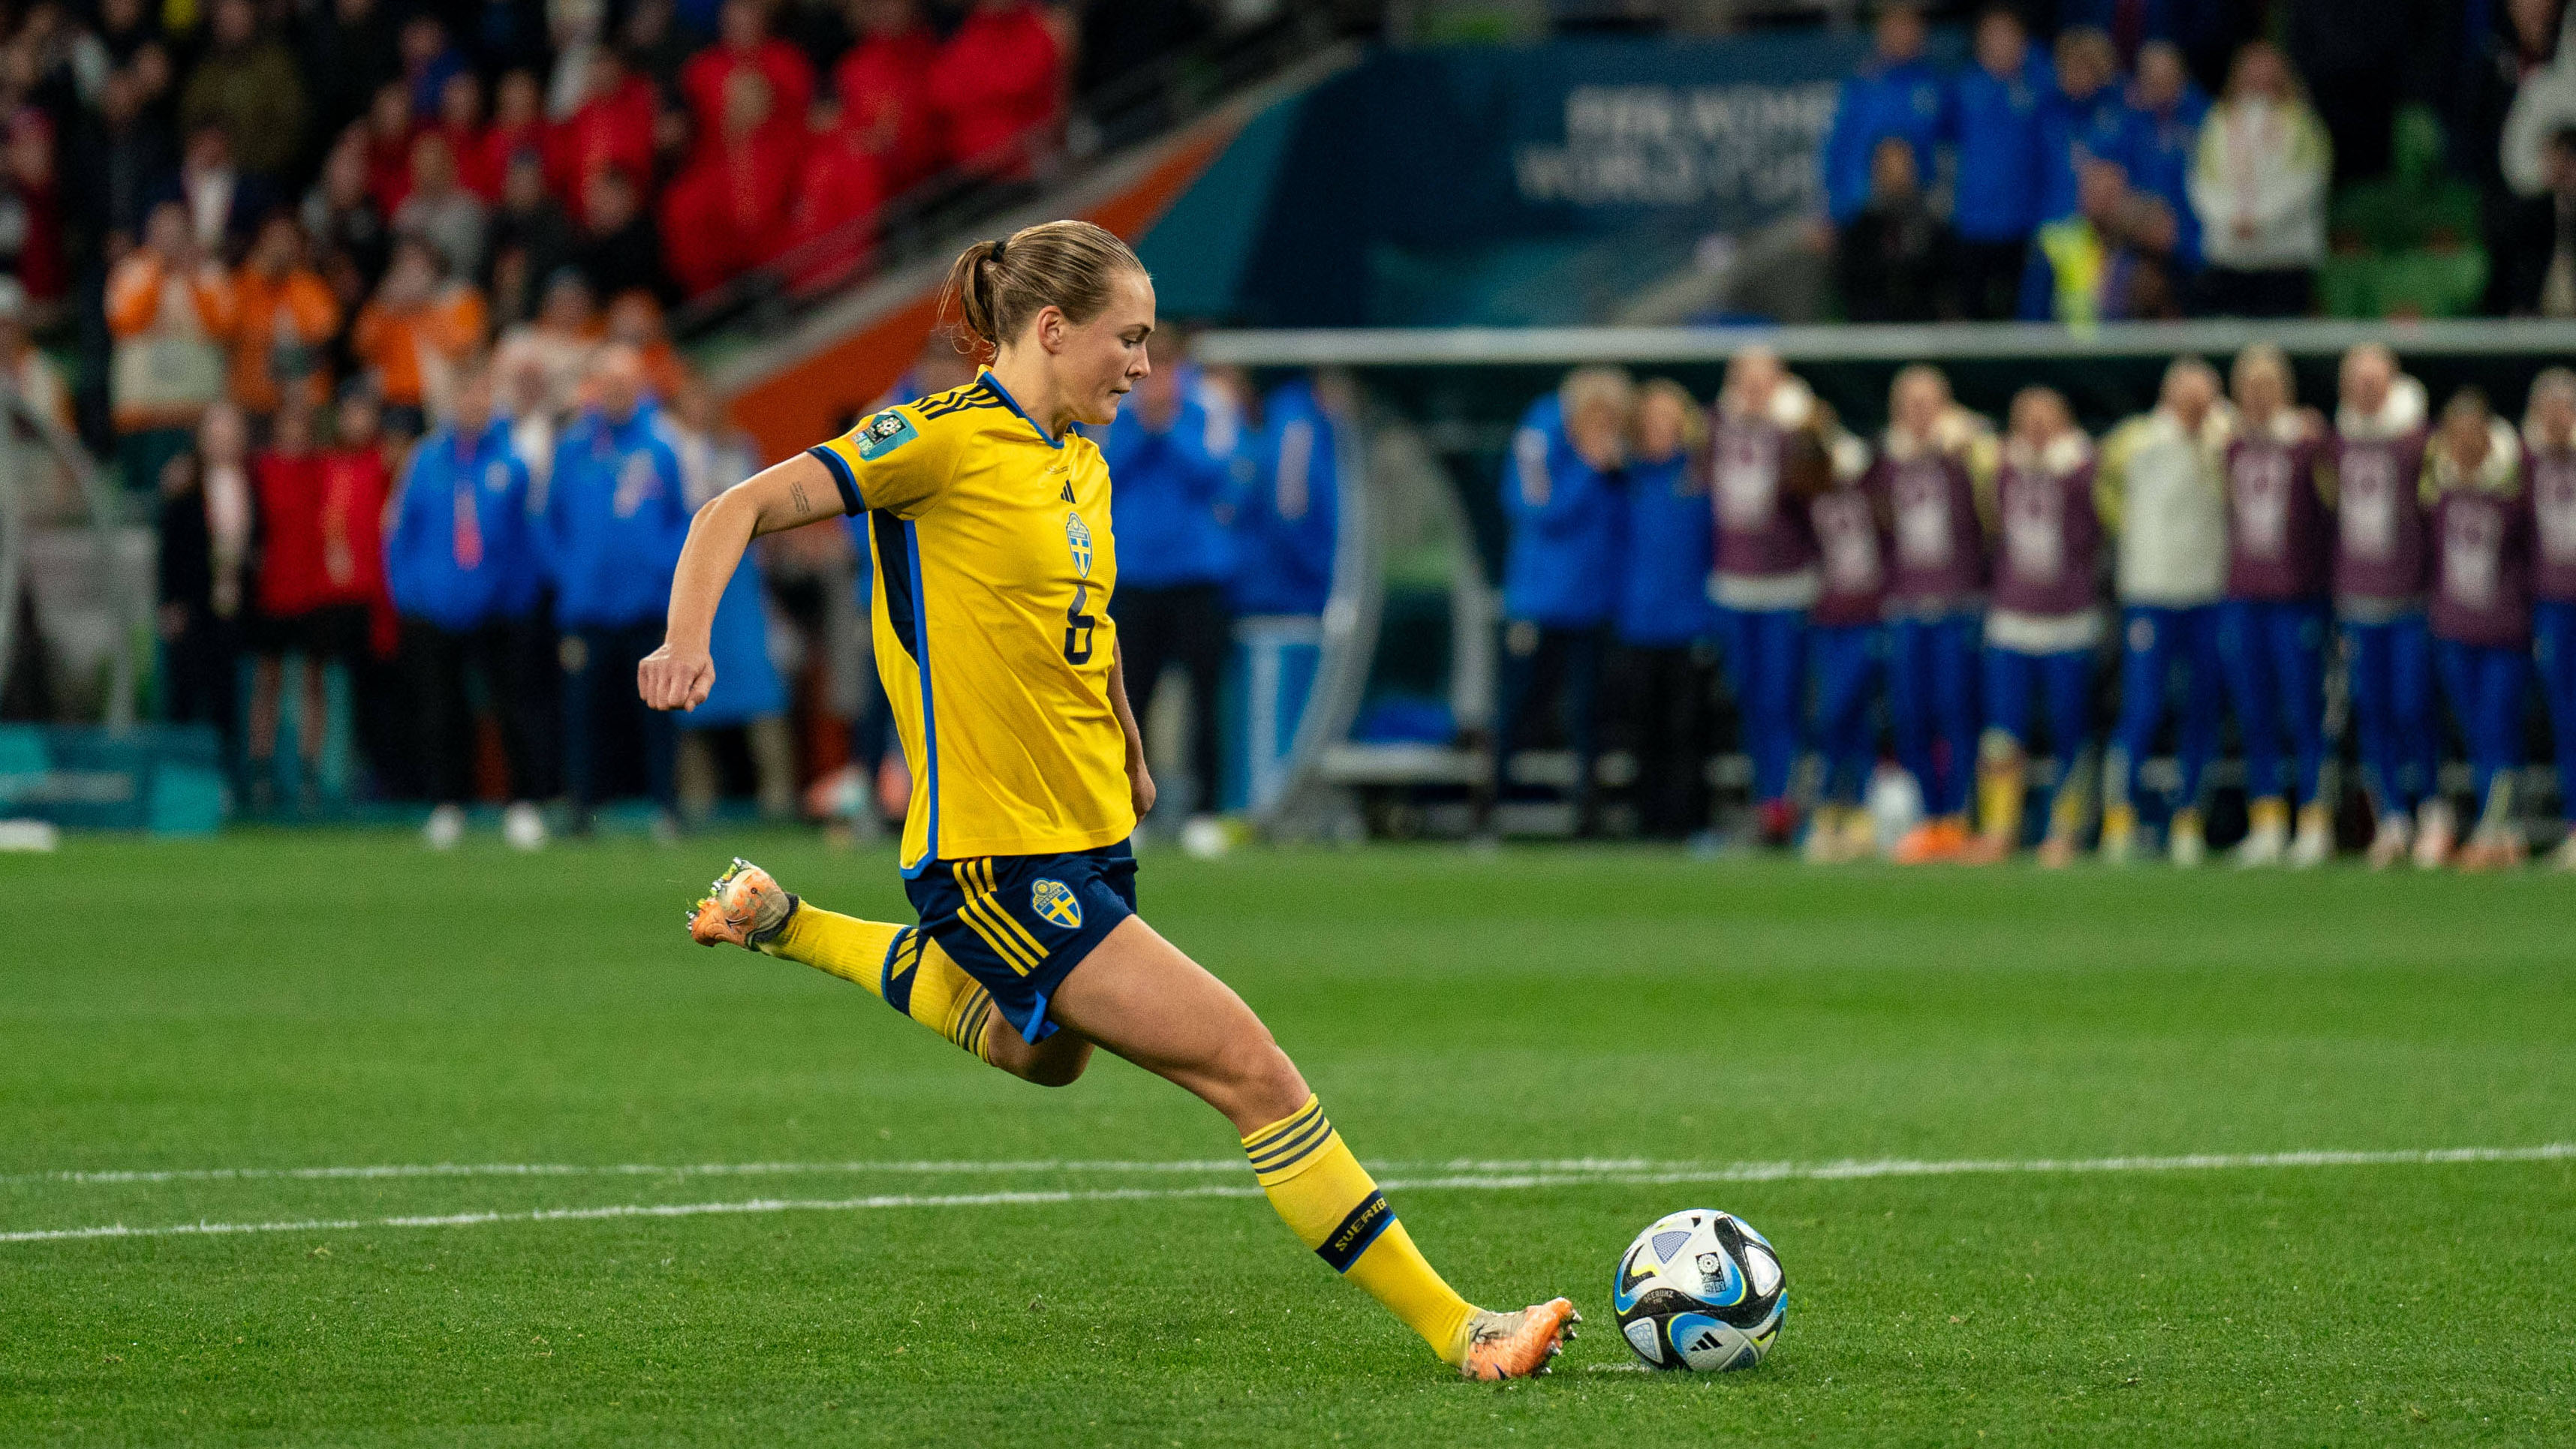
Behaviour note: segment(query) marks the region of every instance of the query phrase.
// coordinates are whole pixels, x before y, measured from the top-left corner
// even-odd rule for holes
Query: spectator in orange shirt
[[[701,135],[711,137],[730,126],[734,78],[749,72],[767,82],[771,115],[779,120],[782,132],[794,130],[813,101],[814,79],[811,66],[795,46],[769,35],[768,7],[763,0],[727,0],[720,13],[718,43],[693,55],[681,68],[678,85]]]
[[[446,276],[436,251],[416,236],[398,238],[393,259],[375,297],[360,311],[352,337],[352,349],[365,363],[382,404],[385,432],[406,439],[420,436],[428,414],[443,407],[455,366],[483,341],[487,311],[479,292],[468,283]]]
[[[208,407],[223,397],[226,349],[237,324],[231,283],[219,264],[196,244],[185,205],[175,199],[156,205],[147,219],[143,244],[116,265],[105,293],[107,320],[113,340],[111,392],[119,458],[129,488],[156,488],[164,463],[189,446],[192,432]]]
[[[964,22],[943,46],[929,74],[929,95],[940,122],[947,158],[953,164],[1003,179],[1022,180],[1035,174],[1035,162],[1051,150],[1063,108],[1063,65],[1061,45],[1040,6],[1029,0],[977,0]]]
[[[278,212],[265,219],[249,256],[233,280],[238,321],[234,342],[230,384],[233,401],[255,418],[263,419],[279,409],[289,391],[296,393],[302,405],[317,408],[328,401],[332,385],[324,353],[340,324],[340,308],[328,285],[308,263],[303,228],[290,213]]]
[[[876,159],[881,195],[897,196],[936,172],[940,163],[940,143],[927,83],[939,53],[939,39],[922,18],[917,0],[852,0],[849,21],[860,38],[836,63],[833,79],[843,124],[855,132],[861,147]]]

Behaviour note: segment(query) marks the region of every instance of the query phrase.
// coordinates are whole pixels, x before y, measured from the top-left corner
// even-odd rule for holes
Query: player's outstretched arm
[[[656,709],[692,710],[707,697],[715,678],[708,642],[717,605],[750,540],[757,536],[804,525],[842,512],[839,494],[823,463],[801,452],[732,487],[703,506],[694,517],[673,577],[664,644],[639,663],[639,691],[645,703]]]

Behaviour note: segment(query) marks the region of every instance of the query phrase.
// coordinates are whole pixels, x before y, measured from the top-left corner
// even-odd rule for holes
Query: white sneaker
[[[2457,843],[2457,821],[2448,801],[2435,799],[2426,801],[2419,807],[2416,837],[2413,849],[2413,863],[2420,869],[2440,869],[2449,864]]]
[[[2321,806],[2311,805],[2300,812],[2298,827],[2286,861],[2292,868],[2307,869],[2319,867],[2327,862],[2333,854],[2334,841],[2331,818]]]
[[[2206,856],[2206,841],[2202,826],[2196,811],[2177,811],[2168,829],[2168,851],[2170,862],[2176,867],[2195,868],[2204,863]]]
[[[505,842],[512,848],[523,851],[534,851],[546,846],[548,834],[541,812],[532,802],[520,801],[510,805],[504,813],[502,831]]]
[[[1215,815],[1201,814],[1190,817],[1185,823],[1181,832],[1181,845],[1186,856],[1202,860],[1220,858],[1228,852],[1232,842],[1225,822]]]
[[[2413,845],[2413,823],[2404,813],[2392,812],[2380,817],[2366,858],[2372,870],[2384,870],[2406,858]]]
[[[2279,825],[2268,825],[2250,831],[2236,849],[2234,861],[2241,868],[2263,868],[2282,864],[2288,845],[2287,831]]]
[[[454,849],[461,841],[465,827],[465,814],[460,806],[451,803],[438,805],[431,812],[423,828],[424,839],[429,848],[441,851]]]

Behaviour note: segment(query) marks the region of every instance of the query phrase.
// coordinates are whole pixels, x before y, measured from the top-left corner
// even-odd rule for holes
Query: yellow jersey
[[[985,371],[972,384],[876,412],[838,438],[809,450],[832,473],[848,513],[867,512],[873,556],[873,626],[876,658],[914,784],[899,857],[906,877],[917,876],[935,860],[1070,853],[1115,843],[1135,830],[1124,739],[1108,694],[1116,634],[1107,609],[1116,578],[1110,479],[1098,446],[1077,432],[1051,438]]]

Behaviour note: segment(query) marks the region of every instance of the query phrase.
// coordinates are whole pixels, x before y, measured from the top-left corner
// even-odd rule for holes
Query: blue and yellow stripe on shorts
[[[963,898],[958,914],[993,952],[1023,977],[1042,963],[1047,954],[1027,929],[1021,926],[999,902],[991,857],[956,861],[951,869]]]
[[[1033,1044],[1057,1029],[1046,1010],[1061,980],[1134,910],[1135,860],[1126,842],[1084,851],[1053,855],[972,857],[927,862],[920,875],[906,879],[906,891],[920,917],[920,927],[954,964],[990,992],[996,1012]]]

